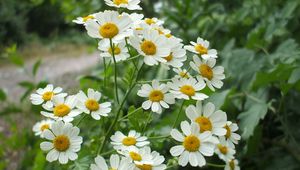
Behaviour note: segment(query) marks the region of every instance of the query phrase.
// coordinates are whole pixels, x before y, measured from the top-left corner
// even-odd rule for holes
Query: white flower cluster
[[[185,109],[186,115],[190,121],[184,121],[180,123],[181,132],[177,130],[174,126],[169,135],[180,143],[170,149],[171,156],[178,157],[178,164],[183,167],[188,165],[201,167],[206,165],[206,158],[216,154],[226,163],[225,169],[239,170],[238,162],[235,158],[235,146],[241,138],[236,132],[238,128],[237,124],[228,121],[226,113],[215,108],[214,104],[210,103],[202,105],[202,101],[210,97],[203,92],[206,87],[212,91],[223,86],[222,80],[225,79],[223,66],[215,66],[218,55],[217,50],[211,49],[208,41],[199,37],[196,42],[191,42],[191,45],[184,45],[182,40],[174,36],[171,31],[163,27],[164,22],[156,18],[144,18],[143,14],[120,12],[123,8],[130,10],[141,10],[140,0],[105,0],[106,4],[112,7],[120,8],[119,12],[109,10],[92,14],[85,17],[80,17],[73,21],[84,26],[89,36],[99,40],[98,48],[101,52],[99,57],[110,58],[114,63],[142,57],[143,63],[149,66],[161,65],[168,70],[172,68],[176,75],[171,79],[165,81],[153,80],[150,84],[144,83],[136,95],[147,99],[142,104],[141,108],[160,114],[178,100],[183,99],[182,107],[185,100],[195,101],[197,105],[190,105]],[[37,123],[33,128],[34,133],[48,140],[40,145],[42,150],[49,151],[46,158],[51,162],[57,160],[63,164],[75,159],[83,141],[79,134],[79,128],[71,124],[75,117],[83,113],[90,114],[93,119],[97,120],[108,115],[111,111],[111,102],[100,102],[101,93],[89,88],[86,94],[82,91],[75,95],[68,95],[62,92],[62,88],[54,88],[52,84],[42,89],[38,89],[36,94],[31,94],[31,100],[34,105],[41,105],[45,110],[40,113],[49,119]],[[162,170],[168,167],[164,164],[165,158],[159,153],[151,150],[148,138],[135,130],[130,130],[127,135],[119,131],[110,137],[111,143],[118,154],[111,154],[109,166],[102,156],[96,156],[95,163],[91,165],[90,169],[139,170]],[[194,53],[188,68],[184,68],[184,62],[188,60],[186,50]],[[138,55],[133,57],[130,52],[133,48]]]

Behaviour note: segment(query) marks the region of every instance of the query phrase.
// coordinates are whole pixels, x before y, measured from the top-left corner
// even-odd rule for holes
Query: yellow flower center
[[[60,104],[60,105],[55,106],[53,111],[55,116],[59,117],[63,117],[69,114],[71,110],[70,107],[64,104]]]
[[[225,125],[224,127],[226,130],[226,134],[225,135],[226,139],[230,138],[231,134],[231,130],[228,125]]]
[[[186,150],[190,152],[194,152],[198,151],[200,146],[200,142],[199,138],[193,135],[192,135],[185,137],[185,138],[183,142],[183,145]]]
[[[213,77],[213,72],[211,67],[210,67],[206,64],[201,64],[199,67],[199,71],[201,75],[209,80],[211,80]]]
[[[122,142],[125,146],[129,146],[137,144],[136,143],[136,139],[133,137],[125,137],[122,141]]]
[[[149,18],[145,18],[145,22],[149,25],[156,23],[154,20],[155,19]]]
[[[42,99],[45,101],[50,101],[52,98],[54,94],[52,91],[48,91],[50,92],[46,92],[42,95]]]
[[[179,75],[180,76],[183,78],[189,78],[189,77],[187,73],[188,72],[180,72]]]
[[[114,168],[113,168],[109,168],[109,170],[118,170]]]
[[[156,45],[151,41],[144,40],[141,44],[141,50],[147,55],[152,55],[156,54]]]
[[[170,62],[173,58],[173,54],[171,53],[166,57],[163,58],[167,60],[167,62]]]
[[[113,55],[113,52],[114,50],[114,55],[117,55],[121,53],[121,49],[117,46],[116,46],[112,49],[114,49],[113,51],[111,48],[108,49],[108,53],[112,55]]]
[[[130,157],[135,161],[141,161],[142,159],[141,155],[135,152],[129,152]]]
[[[99,104],[95,99],[88,99],[85,103],[86,108],[91,111],[95,111],[99,110],[100,105]]]
[[[68,137],[64,135],[58,135],[60,136],[56,136],[53,141],[54,148],[59,151],[61,152],[65,151],[69,148],[70,144],[70,141]]]
[[[124,4],[128,4],[128,0],[113,0],[113,3],[116,5]]]
[[[152,90],[154,91],[150,92],[149,99],[150,101],[154,102],[158,102],[164,99],[164,94],[159,90]]]
[[[190,96],[194,96],[195,94],[195,89],[190,85],[183,85],[180,89],[181,92],[186,95]]]
[[[41,126],[40,129],[42,131],[43,131],[50,128],[49,124],[45,124]]]
[[[207,48],[206,48],[200,44],[197,44],[195,47],[195,49],[199,54],[204,55],[202,54],[207,54],[208,51]]]
[[[169,33],[169,34],[164,35],[168,38],[172,37],[173,36]]]
[[[140,31],[144,29],[140,27],[134,29]]]
[[[136,167],[140,169],[141,170],[152,170],[152,165],[148,164],[137,165],[136,163]]]
[[[164,34],[164,32],[162,31],[163,30],[159,28],[155,28],[153,29],[157,30],[160,35]]]
[[[229,167],[232,169],[230,170],[234,170],[235,169],[235,165],[234,160],[230,160],[232,161],[229,161]]]
[[[208,118],[201,116],[197,118],[196,118],[195,122],[199,124],[200,128],[200,131],[201,133],[205,131],[211,131],[212,129],[212,124],[211,122]]]
[[[105,23],[107,24],[103,24],[99,29],[99,32],[102,37],[105,38],[112,38],[116,36],[119,32],[119,30],[117,26],[113,23]]]
[[[228,148],[225,146],[221,144],[218,144],[217,146],[219,150],[222,154],[226,155],[228,151]]]
[[[91,19],[94,19],[95,17],[91,15],[87,15],[89,16],[83,17],[83,21],[86,22]]]

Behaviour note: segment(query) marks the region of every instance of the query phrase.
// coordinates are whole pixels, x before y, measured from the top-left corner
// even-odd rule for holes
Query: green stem
[[[135,113],[141,110],[143,108],[141,107],[138,108],[124,116],[117,121],[121,121],[125,119]]]
[[[129,46],[127,38],[128,39],[126,36],[125,41],[128,52],[130,56],[130,58],[132,58],[132,54],[129,47]],[[138,68],[134,60],[132,62],[136,70],[138,70]]]
[[[150,123],[151,115],[152,112],[150,112],[146,121],[146,123],[143,129],[142,134],[144,134],[146,130],[149,123]]]
[[[101,154],[101,156],[104,156],[109,155],[115,152],[114,148],[113,150],[111,150]]]
[[[87,116],[87,114],[83,113],[85,115],[81,117],[81,118],[76,125],[77,127]]]
[[[175,121],[172,127],[173,130],[176,126],[178,121],[183,108],[185,101],[184,99],[181,105],[180,109],[178,113]]]
[[[114,52],[115,52],[114,49],[114,45],[112,41],[112,39],[110,39],[110,46],[112,53],[114,64],[114,75],[115,89],[115,93],[116,99],[118,104],[120,104],[119,100],[118,91],[117,74],[117,65]]]
[[[170,135],[166,135],[164,136],[158,136],[148,137],[149,140],[155,140],[159,139],[168,138],[170,137]]]
[[[104,73],[104,87],[106,87],[106,78],[107,80],[106,72],[107,74],[106,62],[105,57],[103,57]]]
[[[224,165],[217,164],[209,163],[207,161],[206,165],[209,166],[219,168],[224,168],[226,166]]]

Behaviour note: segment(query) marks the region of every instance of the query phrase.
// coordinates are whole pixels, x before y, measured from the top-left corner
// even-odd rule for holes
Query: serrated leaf
[[[294,69],[289,78],[288,81],[289,84],[293,84],[300,80],[300,68],[296,68],[298,69]]]
[[[230,91],[230,89],[220,92],[217,92],[213,94],[209,97],[207,101],[210,102],[214,103],[214,104],[217,110],[218,109],[224,104],[226,98]]]
[[[263,119],[267,113],[268,109],[268,107],[267,103],[255,103],[246,111],[239,114],[238,118],[240,121],[240,122],[239,126],[243,133],[242,134],[242,138],[247,139],[254,134],[253,133],[253,132],[255,128],[258,124],[261,118],[262,119]]]
[[[34,65],[32,70],[32,74],[35,76],[41,64],[41,59],[37,60],[39,61],[36,61]]]
[[[142,131],[146,124],[148,120],[148,116],[149,117],[151,113],[147,112],[142,109],[138,111],[137,111],[133,114],[131,114],[128,118],[130,123],[133,127],[134,129],[138,131]],[[130,108],[128,110],[129,113],[134,111],[135,110],[137,109],[133,106],[130,106]]]
[[[46,161],[45,157],[42,150],[39,150],[35,157],[33,167],[32,169],[35,170],[39,170],[44,169],[44,168]]]

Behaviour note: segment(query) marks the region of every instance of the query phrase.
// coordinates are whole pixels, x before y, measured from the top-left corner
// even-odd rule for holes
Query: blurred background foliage
[[[300,115],[299,107],[300,95],[300,44],[300,0],[294,0],[193,0],[142,0],[143,13],[148,17],[155,16],[165,21],[165,27],[171,29],[173,34],[183,39],[186,44],[200,36],[210,41],[212,47],[219,51],[219,64],[225,67],[226,76],[225,85],[222,89],[213,94],[209,100],[213,101],[217,106],[227,112],[229,120],[237,121],[243,139],[238,146],[237,157],[240,161],[242,169],[278,169],[293,170],[300,169],[300,131],[299,127]],[[88,44],[95,48],[95,42],[90,40],[82,28],[71,23],[72,19],[102,10],[107,9],[102,0],[1,0],[0,5],[0,45],[1,55],[0,62],[9,61],[22,68],[26,61],[18,52],[16,44],[21,48],[25,46],[33,39],[37,39],[42,42],[62,41],[66,40],[72,43]],[[20,106],[8,100],[4,89],[0,89],[0,98],[2,110],[0,114],[1,118],[11,123],[8,134],[0,132],[0,136],[4,139],[0,143],[0,169],[7,167],[14,161],[18,164],[18,169],[55,169],[61,167],[56,164],[46,164],[43,154],[38,147],[40,140],[35,137],[31,131],[31,124],[20,132],[17,121],[9,115],[13,113],[22,113],[18,118],[27,115],[27,119],[37,120],[39,108],[28,105],[27,96],[37,87],[43,86],[46,82],[44,80],[40,82],[22,82],[18,84],[26,90],[21,100],[27,103]],[[85,139],[90,139],[80,153],[80,159],[71,166],[62,166],[63,169],[73,168],[78,169],[85,169],[93,158],[84,156],[92,150],[95,150],[95,142],[99,141],[99,125],[106,129],[110,122],[85,120],[92,122],[83,125],[82,129]],[[176,108],[158,118],[153,116],[152,130],[149,135],[163,135],[169,131],[173,121]],[[89,87],[99,88],[99,83],[103,83],[102,67],[97,67],[91,72],[78,77],[80,88],[85,89]],[[140,111],[129,117],[130,128],[120,124],[120,128],[126,129],[131,128],[138,129],[143,126],[144,118],[149,113]],[[165,140],[153,141],[152,147],[170,158],[168,151],[170,147]],[[154,77],[164,78],[169,76],[159,68],[155,68],[159,72],[155,75],[146,66],[143,78],[150,80]],[[126,88],[126,78],[134,71],[129,65],[125,65],[127,70],[120,72],[124,78],[120,81]],[[126,105],[129,113],[133,108],[139,106],[134,95]],[[32,67],[30,73],[34,77],[40,65],[38,60]],[[110,91],[105,89],[101,92],[106,96],[111,97]],[[112,74],[113,70],[108,70],[107,75]],[[20,155],[14,156],[15,151]],[[119,89],[123,92],[127,89]],[[218,159],[212,158],[212,162]],[[114,83],[111,79],[109,83]]]

